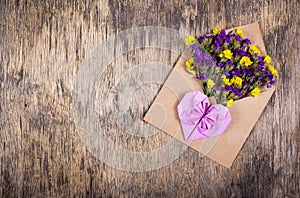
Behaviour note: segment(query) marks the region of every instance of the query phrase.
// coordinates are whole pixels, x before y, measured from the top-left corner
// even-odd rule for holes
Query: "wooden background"
[[[299,83],[300,77],[299,52],[299,2],[295,0],[237,1],[205,0],[191,1],[175,0],[143,1],[133,0],[111,1],[77,1],[1,0],[0,7],[0,165],[0,197],[56,197],[69,196],[90,197],[127,195],[146,196],[186,196],[197,195],[201,197],[296,197],[299,192],[300,173],[299,169],[300,93]],[[81,141],[77,133],[71,108],[73,81],[80,64],[91,50],[102,41],[120,31],[134,27],[149,25],[168,27],[187,33],[196,34],[207,33],[214,27],[229,28],[259,21],[268,54],[274,59],[274,65],[280,72],[277,89],[231,168],[231,171],[206,158],[200,157],[196,151],[189,149],[175,161],[157,170],[137,173],[117,170],[110,167],[93,156]],[[170,52],[151,49],[140,49],[128,53],[120,57],[109,66],[102,80],[105,89],[109,90],[117,84],[116,76],[127,70],[133,65],[145,61],[155,60],[173,66],[179,56],[170,55]],[[163,146],[171,138],[160,132],[149,138],[139,138],[123,133],[117,125],[107,123],[110,131],[117,132],[110,138],[116,143],[133,150],[148,150]],[[156,130],[140,120],[159,89],[161,85],[147,85],[135,94],[132,105],[139,104],[139,108],[132,108],[131,116],[140,124],[140,130]]]

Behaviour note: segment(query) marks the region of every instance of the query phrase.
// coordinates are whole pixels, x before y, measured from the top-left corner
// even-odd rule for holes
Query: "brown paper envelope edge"
[[[276,88],[269,89],[265,91],[258,97],[248,97],[235,102],[230,108],[232,119],[231,123],[223,134],[219,136],[188,142],[184,140],[177,113],[177,106],[184,94],[190,91],[201,90],[201,88],[193,76],[187,73],[184,68],[185,58],[180,57],[174,68],[167,79],[161,90],[155,99],[145,116],[144,120],[158,128],[211,159],[224,166],[230,168],[234,160],[243,146],[247,138],[273,93]],[[240,27],[243,31],[245,36],[251,40],[253,44],[257,45],[263,54],[265,54],[265,46],[264,46],[258,23],[254,23]]]

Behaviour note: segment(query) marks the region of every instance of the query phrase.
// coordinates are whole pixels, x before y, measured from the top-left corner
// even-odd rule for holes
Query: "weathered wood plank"
[[[180,0],[152,1],[125,0],[121,1],[45,1],[3,0],[0,4],[0,129],[0,197],[22,197],[101,196],[133,195],[154,196],[179,196],[198,195],[205,197],[209,196],[266,197],[295,197],[299,192],[299,112],[300,89],[297,85],[300,78],[299,65],[299,4],[298,0],[278,1],[267,0],[251,1],[228,1],[214,0],[184,1]],[[175,161],[155,171],[137,173],[118,170],[110,167],[93,156],[81,141],[75,124],[72,108],[73,88],[74,78],[82,62],[96,45],[118,32],[134,27],[147,25],[169,27],[185,33],[199,34],[208,32],[215,27],[228,28],[249,23],[259,21],[268,52],[273,58],[275,67],[280,69],[278,88],[234,163],[232,170],[228,170],[189,149]],[[137,49],[121,56],[108,66],[99,80],[102,89],[97,96],[99,100],[106,96],[99,94],[112,91],[124,74],[136,65],[149,61],[162,63],[173,66],[179,56],[165,50],[157,49]],[[172,139],[168,136],[159,132],[148,138],[141,138],[130,135],[119,124],[109,120],[104,120],[108,137],[115,143],[127,149],[137,151],[159,149]],[[139,123],[136,132],[152,133],[155,129],[140,120],[160,87],[160,84],[147,84],[136,91],[130,98],[131,120],[126,118],[123,124]],[[157,70],[150,74],[154,76],[167,76],[167,70]],[[129,83],[134,83],[134,77],[128,79]],[[132,40],[130,44],[134,45],[136,41]]]

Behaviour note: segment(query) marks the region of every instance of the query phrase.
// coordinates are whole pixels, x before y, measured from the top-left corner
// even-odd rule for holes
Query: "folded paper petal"
[[[181,101],[178,106],[178,112],[184,134],[185,140],[187,141],[201,139],[216,136],[222,134],[225,130],[229,124],[231,120],[230,112],[228,108],[220,104],[211,105],[208,99],[208,97],[199,91],[194,91],[196,92],[191,92],[186,94]]]

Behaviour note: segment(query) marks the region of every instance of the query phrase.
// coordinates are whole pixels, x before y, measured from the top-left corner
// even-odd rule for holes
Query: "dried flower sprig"
[[[275,77],[279,75],[277,71],[271,64],[272,60],[270,56],[261,56],[261,53],[257,46],[251,44],[251,42],[248,38],[244,38],[244,32],[239,28],[226,34],[225,29],[214,29],[212,35],[203,35],[198,38],[189,35],[185,40],[186,45],[188,45],[192,56],[192,58],[186,61],[186,70],[197,78],[200,82],[203,88],[204,93],[208,96],[215,96],[217,102],[229,106],[233,105],[233,101],[246,97],[251,96],[257,97],[260,93],[260,88],[264,86],[271,88],[275,82]]]

